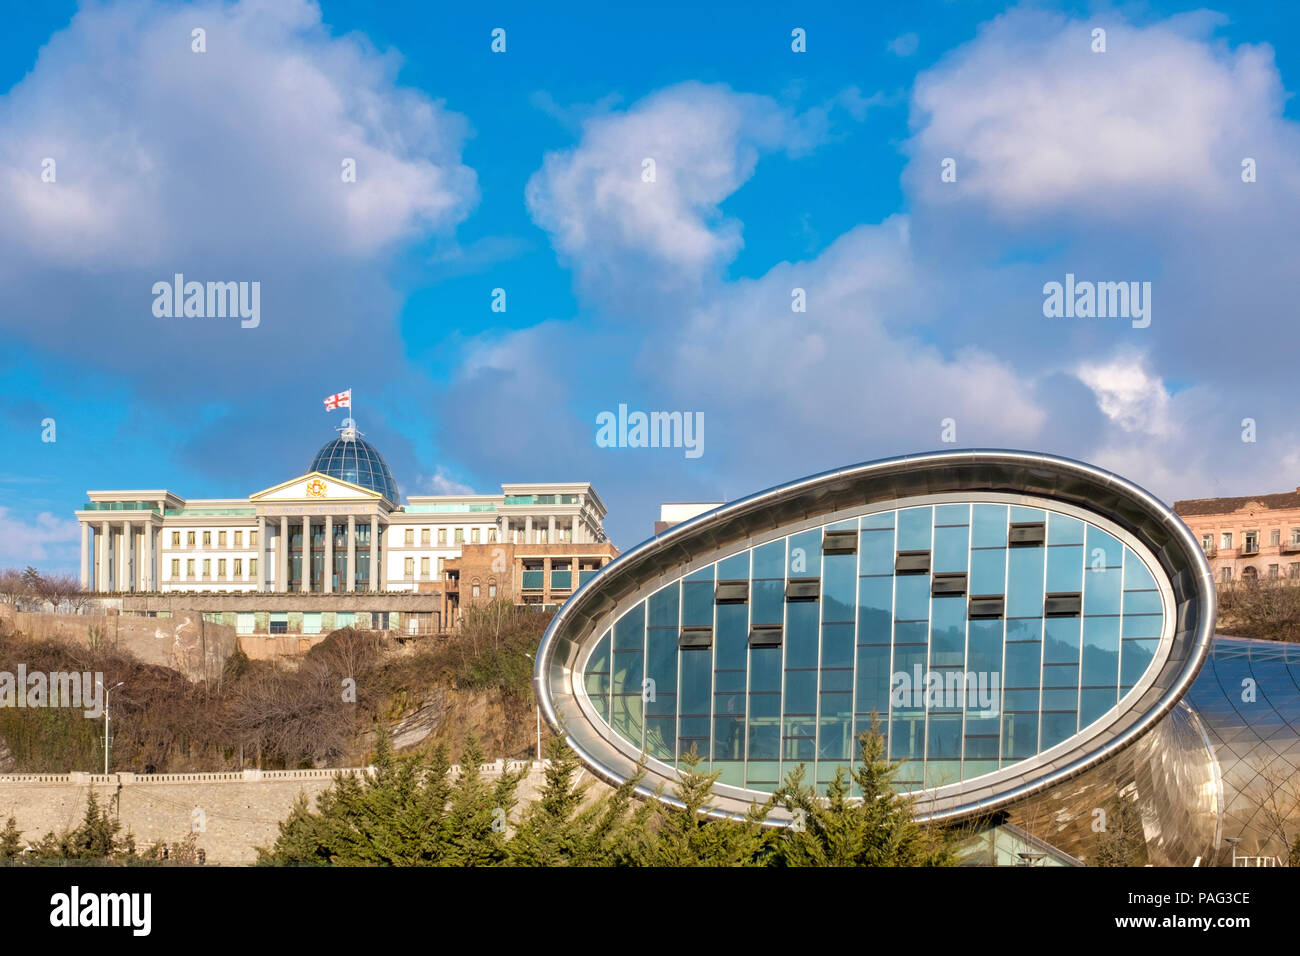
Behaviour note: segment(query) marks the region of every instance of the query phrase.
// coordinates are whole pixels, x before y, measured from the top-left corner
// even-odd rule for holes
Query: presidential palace
[[[555,606],[617,554],[601,526],[607,510],[590,483],[505,483],[499,495],[413,495],[403,504],[388,464],[350,420],[317,452],[304,474],[243,498],[187,500],[167,490],[92,491],[77,516],[81,530],[81,582],[90,591],[124,597],[123,611],[148,614],[173,605],[181,593],[188,608],[230,615],[241,633],[318,633],[329,625],[366,624],[366,613],[375,626],[394,624],[386,609],[400,610],[404,630],[438,629],[453,624],[463,603],[505,598],[519,604]]]

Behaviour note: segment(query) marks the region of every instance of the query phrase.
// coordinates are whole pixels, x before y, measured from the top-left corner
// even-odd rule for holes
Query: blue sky
[[[1299,12],[1289,5],[911,3],[893,6],[748,4],[458,8],[407,3],[265,1],[236,3],[8,4],[0,48],[0,433],[0,564],[75,570],[78,530],[71,516],[89,488],[168,488],[187,498],[245,495],[300,473],[337,423],[320,399],[352,386],[359,425],[387,457],[404,494],[496,489],[501,482],[591,480],[611,508],[607,528],[623,548],[646,536],[661,501],[728,499],[836,465],[941,447],[944,420],[955,422],[957,446],[1025,447],[1086,459],[1124,474],[1166,499],[1287,490],[1300,484],[1293,371],[1300,243]],[[154,316],[151,285],[180,271],[192,280],[261,282],[262,323]],[[703,413],[705,451],[596,447],[596,415],[618,407]],[[1152,284],[1151,322],[1043,316],[1043,285],[1065,277]],[[342,158],[357,159],[357,183],[341,182]],[[806,53],[790,49],[793,28],[806,30]],[[506,29],[506,52],[489,49],[495,27]],[[192,29],[206,30],[206,52],[191,51]],[[42,442],[43,419],[55,419],[57,441]],[[57,161],[55,182],[40,179],[45,157]],[[1256,161],[1256,182],[1241,181],[1245,157]],[[791,311],[793,289],[804,289],[806,312]],[[506,290],[506,311],[491,310],[495,288]],[[644,159],[655,159],[655,182],[642,181]],[[957,181],[940,180],[950,157]]]

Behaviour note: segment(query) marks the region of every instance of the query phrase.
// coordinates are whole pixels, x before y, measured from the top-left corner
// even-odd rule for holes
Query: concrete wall
[[[106,775],[82,773],[0,775],[0,824],[13,815],[25,841],[34,842],[49,832],[75,828],[82,820],[91,788],[128,831],[134,834],[139,851],[160,842],[175,845],[197,828],[197,845],[205,851],[207,864],[247,864],[255,861],[257,846],[271,847],[278,834],[278,823],[288,816],[299,793],[305,793],[314,805],[316,797],[331,786],[337,773],[366,773],[365,767],[340,770],[259,771],[142,775],[123,773]],[[497,777],[505,770],[529,770],[518,789],[519,807],[536,799],[545,780],[543,763],[498,761],[482,765],[484,777]]]
[[[150,618],[116,614],[102,615],[61,614],[15,611],[7,606],[0,606],[0,619],[16,629],[21,635],[33,640],[53,639],[73,642],[85,646],[113,647],[129,652],[143,662],[177,670],[193,681],[219,677],[224,662],[237,646],[235,628],[204,621],[201,613],[193,611],[175,611],[171,617]]]

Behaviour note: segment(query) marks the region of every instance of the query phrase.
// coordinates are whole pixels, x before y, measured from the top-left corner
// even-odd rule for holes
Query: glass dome
[[[388,466],[379,452],[352,429],[348,429],[339,437],[325,444],[314,457],[308,471],[314,471],[373,490],[383,495],[394,504],[400,503],[396,483]]]

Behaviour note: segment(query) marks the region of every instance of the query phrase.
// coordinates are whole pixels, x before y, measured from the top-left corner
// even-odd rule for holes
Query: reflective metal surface
[[[1147,862],[1156,865],[1210,865],[1216,861],[1222,844],[1223,796],[1216,757],[1197,714],[1183,701],[1135,744],[1083,774],[1009,807],[1006,819],[1072,856],[1094,864],[1106,831],[1116,826],[1117,798],[1135,806],[1141,818],[1141,832],[1134,837],[1145,844]]]
[[[1231,855],[1287,861],[1291,847],[1300,837],[1300,685],[1300,645],[1218,636],[1204,667],[1186,698],[1200,716],[1221,768],[1224,810],[1222,863],[1231,863]]]

